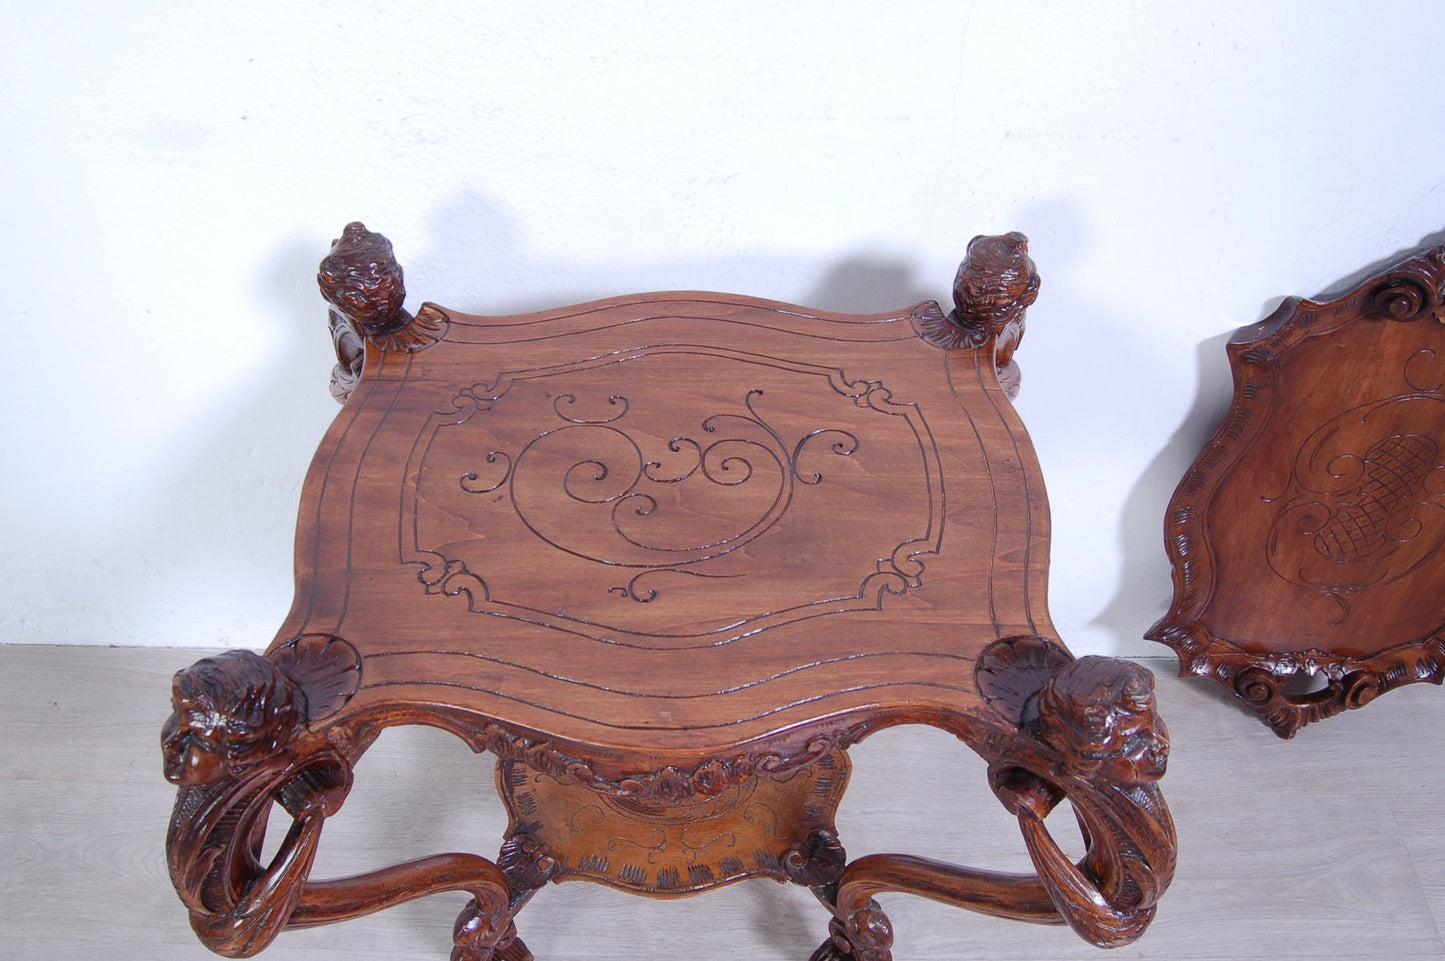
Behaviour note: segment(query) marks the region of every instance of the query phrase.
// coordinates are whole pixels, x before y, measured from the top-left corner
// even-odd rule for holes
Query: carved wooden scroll
[[[1037,923],[1066,924],[1098,947],[1116,947],[1136,940],[1152,920],[1158,900],[1172,880],[1177,846],[1173,824],[1157,785],[1167,765],[1168,735],[1155,709],[1153,676],[1136,664],[1092,656],[1077,661],[1054,643],[1039,637],[1016,637],[991,644],[977,661],[978,686],[995,713],[980,719],[947,718],[933,722],[957,735],[989,762],[990,785],[1003,804],[1017,818],[1037,874],[1027,875],[985,871],[904,855],[869,855],[848,864],[836,886],[832,945],[825,944],[811,961],[889,961],[892,927],[872,896],[886,891],[908,893],[988,914]],[[1064,856],[1043,821],[1065,796],[1072,804],[1087,848],[1078,864]]]
[[[285,927],[335,922],[444,890],[470,895],[455,925],[453,961],[528,961],[513,919],[544,884],[581,879],[652,897],[689,895],[755,877],[807,886],[831,914],[830,933],[814,960],[888,961],[892,928],[873,895],[896,890],[1019,920],[1068,925],[1095,945],[1125,944],[1142,933],[1173,873],[1176,839],[1157,785],[1168,750],[1147,671],[1109,658],[1074,659],[1055,638],[1046,607],[1048,511],[1036,460],[1006,391],[1018,381],[1012,355],[1040,283],[1022,234],[976,238],[957,276],[951,313],[930,301],[881,315],[845,315],[718,293],[642,294],[516,317],[480,317],[425,304],[413,316],[403,308],[402,272],[385,238],[349,224],[320,269],[339,361],[332,388],[345,406],[319,448],[301,498],[295,603],[270,650],[210,657],[178,675],[163,745],[167,776],[180,787],[166,848],[173,880],[202,942],[228,957],[257,953]],[[400,724],[433,725],[494,756],[509,826],[495,858],[447,853],[338,880],[309,878],[325,821],[345,802],[355,765],[384,728]],[[896,854],[849,857],[835,827],[853,743],[905,722],[942,728],[988,760],[992,789],[1017,820],[1034,873],[1005,875]],[[1044,820],[1067,797],[1084,836],[1085,856],[1067,859]],[[276,804],[291,819],[277,853],[262,864],[266,824]]]
[[[1230,689],[1280,735],[1288,738],[1307,723],[1362,706],[1393,686],[1420,681],[1440,683],[1445,662],[1445,388],[1445,248],[1436,247],[1384,270],[1338,299],[1321,303],[1291,298],[1264,322],[1237,332],[1228,349],[1235,385],[1233,407],[1177,489],[1166,516],[1166,542],[1174,568],[1174,604],[1148,634],[1178,651],[1182,671],[1213,678]]]

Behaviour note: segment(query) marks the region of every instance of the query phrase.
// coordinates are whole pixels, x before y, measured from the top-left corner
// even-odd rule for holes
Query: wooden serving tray
[[[1215,678],[1284,738],[1308,723],[1362,706],[1393,687],[1422,680],[1440,684],[1445,657],[1445,525],[1445,247],[1436,247],[1379,272],[1343,296],[1323,303],[1291,297],[1265,321],[1238,331],[1227,348],[1235,385],[1232,409],[1180,483],[1168,509],[1164,538],[1173,564],[1174,594],[1171,610],[1146,635],[1177,650],[1182,672]]]

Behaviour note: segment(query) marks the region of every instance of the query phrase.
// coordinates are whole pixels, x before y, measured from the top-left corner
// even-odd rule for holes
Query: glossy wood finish
[[[1165,520],[1166,543],[1174,566],[1174,604],[1147,635],[1177,650],[1182,671],[1212,678],[1230,689],[1280,735],[1288,738],[1307,723],[1362,706],[1393,687],[1422,680],[1440,684],[1445,663],[1445,367],[1445,248],[1437,247],[1385,269],[1340,298],[1322,303],[1291,298],[1264,322],[1238,332],[1227,348],[1235,382],[1233,408],[1178,487]],[[1301,682],[1311,676],[1323,682],[1313,691]]]
[[[1074,659],[1058,641],[1046,611],[1048,512],[1037,463],[1002,382],[1018,385],[1012,356],[1039,283],[1022,234],[976,238],[956,279],[953,312],[927,301],[889,314],[848,316],[726,294],[642,294],[516,317],[480,317],[426,304],[413,316],[402,309],[402,275],[385,238],[350,224],[320,269],[339,357],[332,390],[347,403],[318,450],[301,497],[295,605],[266,656],[231,651],[178,674],[165,739],[167,774],[181,789],[167,842],[172,878],[204,943],[232,957],[259,952],[285,926],[330,922],[450,888],[473,895],[455,928],[454,961],[530,958],[512,919],[545,883],[584,879],[655,897],[695,893],[756,876],[807,886],[833,915],[831,934],[813,959],[889,959],[892,928],[872,896],[896,890],[1004,916],[1069,925],[1097,945],[1125,944],[1143,933],[1174,870],[1174,830],[1157,786],[1169,747],[1147,670],[1107,658]],[[498,759],[497,783],[511,820],[496,861],[465,853],[430,857],[336,881],[309,880],[322,826],[350,792],[354,764],[384,729],[404,723],[437,726]],[[854,743],[899,724],[928,724],[955,735],[988,761],[992,789],[1017,820],[1035,873],[1009,876],[889,854],[849,862],[835,825]],[[1078,864],[1063,856],[1043,820],[1067,796],[1087,846]],[[259,857],[273,803],[293,821],[274,857]],[[365,344],[359,380],[353,381],[356,342]]]

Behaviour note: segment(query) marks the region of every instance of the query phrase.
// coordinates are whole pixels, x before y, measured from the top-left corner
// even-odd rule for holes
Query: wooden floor
[[[901,896],[881,898],[896,928],[896,959],[1284,959],[1445,958],[1445,777],[1440,764],[1445,692],[1426,684],[1392,693],[1362,712],[1307,728],[1292,742],[1281,741],[1201,682],[1175,679],[1172,659],[1145,662],[1160,676],[1160,701],[1174,740],[1166,791],[1180,830],[1180,867],[1153,926],[1137,944],[1104,955],[1064,929],[1000,921]],[[165,873],[161,847],[174,790],[161,779],[158,731],[168,712],[169,675],[202,654],[179,650],[0,646],[0,957],[156,961],[211,958],[192,936]],[[575,959],[806,959],[824,935],[826,915],[804,890],[754,881],[680,901],[650,901],[584,883],[553,886],[540,893],[518,919],[521,933],[540,961]],[[883,732],[852,750],[856,771],[838,825],[850,856],[889,849],[1009,870],[1027,867],[1017,828],[985,788],[982,763],[946,736],[913,729]],[[347,807],[330,821],[315,875],[341,874],[442,850],[495,851],[504,823],[491,783],[491,764],[442,733],[390,731],[363,760]],[[263,959],[446,959],[453,920],[466,896],[442,895],[340,925],[282,934]],[[1066,814],[1049,822],[1061,839],[1070,830]],[[884,783],[885,760],[907,778]]]

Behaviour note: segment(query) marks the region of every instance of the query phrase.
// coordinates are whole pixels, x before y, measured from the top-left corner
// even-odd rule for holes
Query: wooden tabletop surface
[[[970,709],[979,706],[972,658],[999,636],[1052,634],[1046,607],[1048,516],[1042,480],[1028,439],[982,350],[943,351],[921,339],[917,327],[941,313],[932,301],[886,315],[843,316],[732,295],[678,293],[626,297],[517,317],[477,317],[426,305],[416,320],[436,341],[413,352],[368,350],[364,377],[322,443],[304,486],[297,548],[298,597],[276,643],[309,633],[345,637],[362,654],[362,687],[346,714],[396,705],[444,705],[572,740],[619,748],[710,750],[856,710]]]

